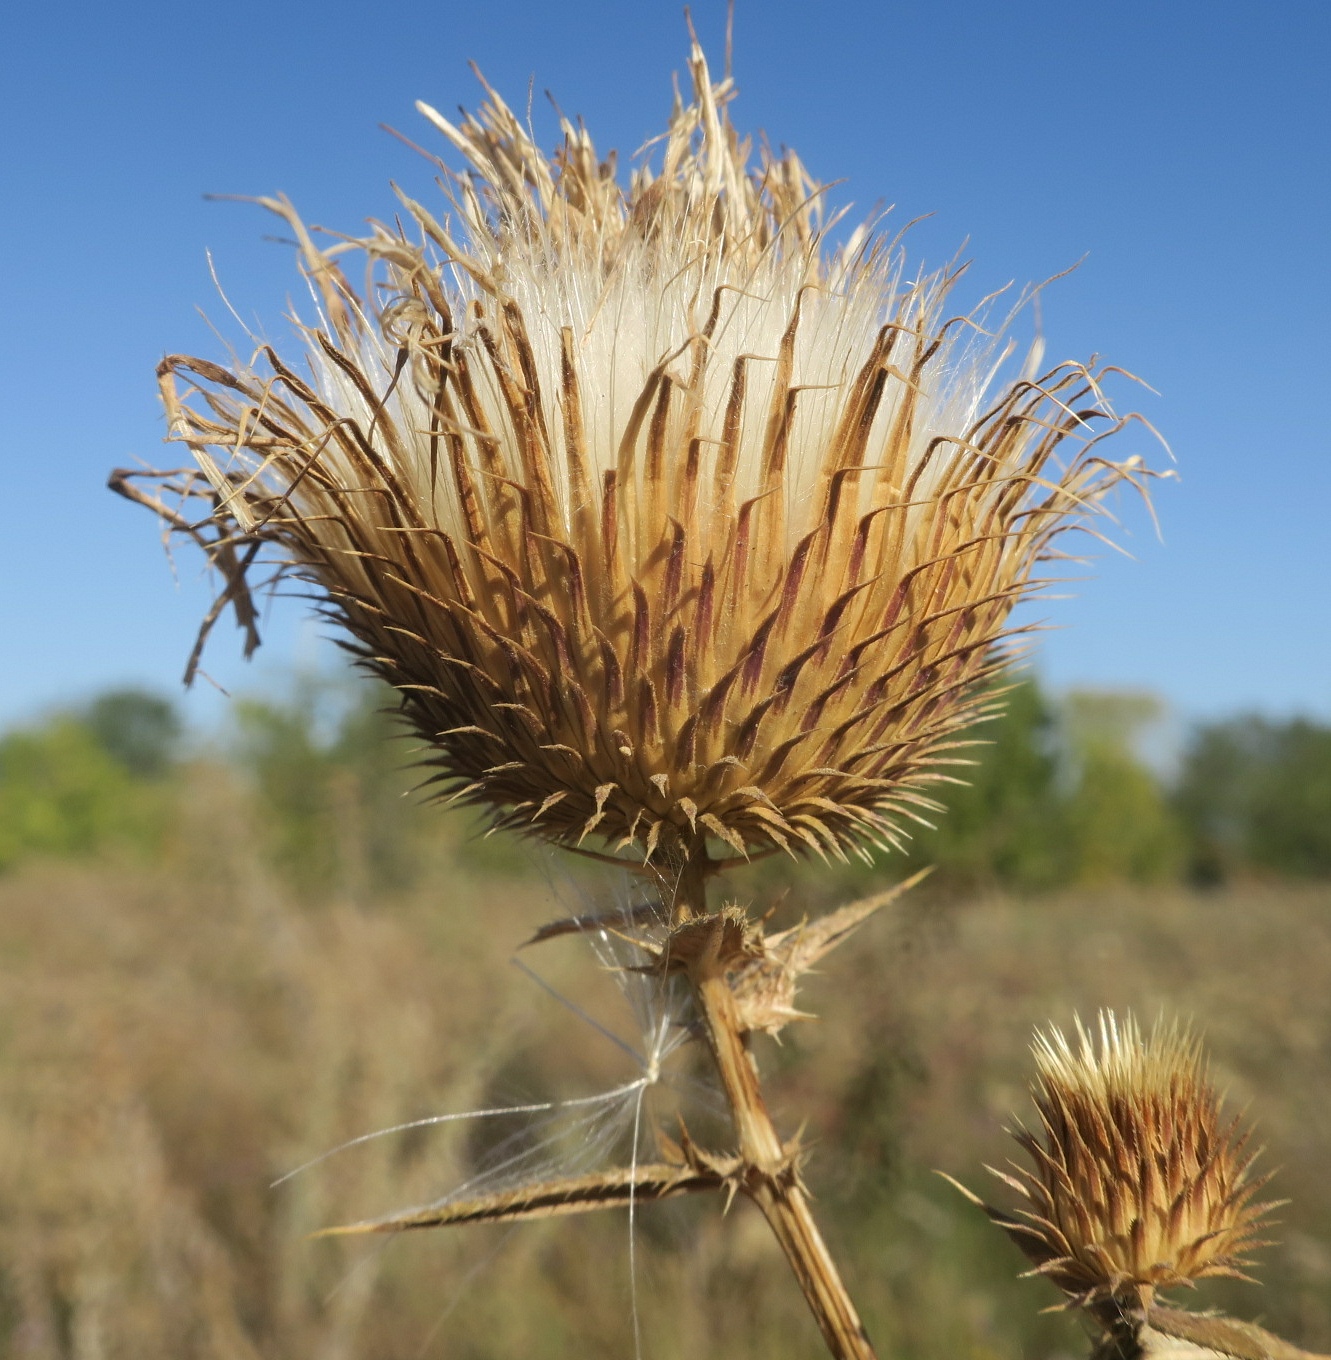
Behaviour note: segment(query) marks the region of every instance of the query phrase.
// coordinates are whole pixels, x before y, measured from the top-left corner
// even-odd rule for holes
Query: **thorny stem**
[[[725,975],[727,966],[715,947],[703,950],[688,965],[688,975],[706,1036],[731,1111],[741,1164],[741,1187],[762,1211],[786,1255],[832,1355],[838,1360],[876,1360],[872,1345],[812,1215],[793,1153],[784,1147],[767,1110],[757,1070],[746,1045],[733,994]],[[674,916],[677,921],[707,916],[706,883],[710,868],[705,845],[698,843],[684,865],[676,892]],[[719,947],[721,917],[715,939]]]
[[[1126,1313],[1111,1323],[1101,1320],[1107,1331],[1091,1356],[1091,1360],[1331,1360],[1296,1347],[1256,1325],[1215,1314],[1195,1314],[1173,1307],[1157,1307]]]

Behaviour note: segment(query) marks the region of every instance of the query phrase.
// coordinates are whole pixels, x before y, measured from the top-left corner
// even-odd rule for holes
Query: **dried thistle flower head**
[[[955,757],[957,729],[988,711],[983,689],[1003,662],[1006,622],[1060,531],[1085,519],[1109,487],[1143,469],[1101,459],[1097,440],[1123,425],[1102,399],[1099,373],[1070,362],[990,390],[1002,356],[975,318],[945,318],[954,273],[910,279],[895,248],[864,227],[833,248],[824,235],[821,192],[793,153],[753,155],[729,122],[730,79],[714,84],[699,49],[691,52],[692,102],[675,104],[656,170],[644,164],[623,187],[581,126],[563,123],[564,144],[548,159],[497,94],[457,126],[418,106],[469,166],[463,175],[441,165],[453,212],[442,219],[404,196],[409,223],[320,247],[286,200],[260,200],[290,223],[318,308],[297,364],[261,344],[252,367],[173,356],[159,370],[172,436],[190,448],[198,470],[173,473],[150,492],[126,473],[113,480],[202,544],[226,578],[224,596],[257,644],[246,575],[265,560],[311,584],[366,665],[399,690],[405,716],[426,741],[442,790],[552,839],[575,844],[591,834],[646,854],[712,835],[744,854],[752,846],[836,854],[863,843],[896,844],[901,822],[933,807],[926,788]],[[357,293],[340,268],[353,248],[368,259],[367,287]]]
[[[1251,1178],[1250,1130],[1224,1118],[1197,1039],[1183,1029],[1158,1023],[1144,1041],[1134,1019],[1102,1012],[1095,1036],[1078,1023],[1075,1045],[1055,1026],[1037,1036],[1033,1047],[1039,1074],[1033,1093],[1040,1120],[1040,1131],[1017,1130],[1016,1138],[1034,1162],[1034,1171],[1019,1170],[1019,1178],[997,1173],[1024,1196],[1031,1207],[1014,1217],[990,1210],[1042,1273],[1065,1291],[1071,1304],[1086,1306],[1106,1317],[1149,1308],[1156,1290],[1188,1285],[1208,1275],[1244,1278],[1245,1252],[1266,1244],[1255,1239],[1272,1205],[1251,1202],[1269,1177]]]

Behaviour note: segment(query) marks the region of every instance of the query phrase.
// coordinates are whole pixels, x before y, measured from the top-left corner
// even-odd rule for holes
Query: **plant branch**
[[[429,1206],[384,1218],[326,1228],[312,1235],[319,1237],[395,1232],[480,1222],[512,1222],[574,1214],[639,1202],[659,1201],[685,1193],[720,1190],[728,1184],[728,1172],[738,1167],[738,1161],[693,1158],[689,1162],[650,1164],[575,1177],[554,1178],[512,1190]]]
[[[1216,1314],[1197,1314],[1173,1307],[1155,1307],[1138,1316],[1124,1316],[1111,1328],[1092,1355],[1092,1360],[1328,1360],[1328,1358],[1305,1351],[1255,1325]]]
[[[691,945],[680,961],[690,981],[705,1034],[731,1111],[739,1153],[738,1185],[762,1211],[787,1258],[835,1360],[875,1360],[875,1353],[831,1255],[815,1223],[800,1176],[797,1145],[783,1145],[768,1112],[727,973],[744,961],[740,926],[733,913],[707,914],[706,883],[711,867],[705,847],[699,841],[680,875],[673,918],[688,929]]]

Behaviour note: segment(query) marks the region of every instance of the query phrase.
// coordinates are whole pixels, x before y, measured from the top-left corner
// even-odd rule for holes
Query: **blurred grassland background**
[[[363,1132],[436,1113],[596,1094],[637,1075],[622,1053],[510,964],[516,946],[549,918],[613,902],[616,887],[599,868],[481,834],[469,816],[420,805],[380,692],[327,678],[295,680],[283,695],[241,701],[215,744],[184,733],[170,703],[147,693],[117,691],[0,736],[0,1339],[2,1353],[45,1360],[350,1357],[633,1355],[629,1233],[624,1213],[364,1240],[308,1240],[313,1229],[433,1200],[475,1172],[504,1126],[450,1124],[353,1147],[272,1190],[281,1173]],[[939,1167],[989,1196],[982,1166],[1009,1156],[1003,1124],[1025,1116],[1030,1028],[1109,1005],[1194,1019],[1235,1112],[1249,1105],[1287,1207],[1253,1284],[1216,1282],[1191,1302],[1226,1307],[1316,1349],[1331,1349],[1331,748],[1331,727],[1245,716],[1196,728],[1167,775],[1141,760],[1141,731],[1160,715],[1143,695],[1075,693],[1054,700],[1029,679],[1017,685],[940,826],[872,869],[762,862],[730,884],[737,897],[775,907],[778,927],[935,864],[933,879],[828,961],[801,999],[823,1019],[759,1049],[778,1104],[808,1115],[809,1185],[883,1359],[1084,1356],[1087,1341],[1042,1281],[1018,1281],[1019,1254],[933,1171]],[[817,1335],[777,1250],[749,1207],[702,1199],[640,1209],[634,1246],[642,1355],[654,1359],[812,1355]],[[613,989],[575,939],[524,954],[545,980],[630,1038]]]

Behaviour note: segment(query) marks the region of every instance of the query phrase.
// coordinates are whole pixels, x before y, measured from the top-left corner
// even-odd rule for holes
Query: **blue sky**
[[[1146,378],[1158,392],[1135,400],[1175,449],[1181,479],[1156,495],[1163,540],[1131,504],[1119,539],[1133,556],[1103,555],[1073,598],[1040,609],[1059,628],[1041,641],[1038,668],[1052,684],[1128,687],[1157,691],[1185,718],[1250,708],[1331,716],[1331,445],[1327,415],[1331,129],[1325,75],[1331,56],[1331,5],[1319,2],[1125,1],[1114,6],[926,0],[810,5],[739,0],[735,24],[738,125],[796,148],[812,171],[865,213],[892,202],[897,222],[932,213],[908,238],[912,258],[939,265],[965,244],[976,292],[1045,278],[1087,257],[1043,298],[1050,358],[1103,355]],[[662,127],[687,40],[679,3],[297,3],[240,1],[223,7],[149,3],[28,6],[8,23],[2,66],[0,384],[6,416],[0,428],[0,725],[120,682],[174,690],[208,594],[196,560],[181,555],[174,583],[150,518],[102,489],[110,466],[163,457],[153,366],[169,350],[221,356],[197,309],[226,320],[209,274],[208,253],[239,312],[278,339],[298,277],[261,209],[203,200],[206,193],[289,193],[308,220],[349,231],[394,209],[390,178],[428,195],[429,168],[378,127],[381,121],[434,145],[411,105],[421,97],[445,111],[480,102],[469,58],[517,105],[531,88],[537,132],[554,141],[544,90],[586,120],[599,146],[630,152]],[[296,603],[274,608],[261,663],[245,667],[231,627],[219,629],[205,664],[220,685],[242,689],[322,654]],[[693,16],[716,65],[722,60],[724,5],[699,2]],[[222,706],[205,685],[190,710],[210,722]],[[1144,436],[1128,436],[1117,452],[1153,452]]]

